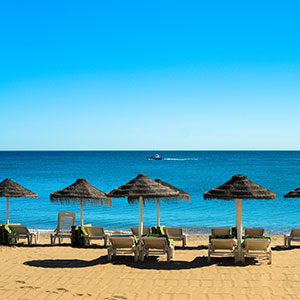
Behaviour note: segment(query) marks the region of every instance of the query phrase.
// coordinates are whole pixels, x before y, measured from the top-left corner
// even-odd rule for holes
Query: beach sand
[[[267,261],[247,260],[245,265],[234,265],[232,258],[213,258],[211,264],[207,264],[207,252],[208,236],[188,236],[188,245],[184,251],[177,242],[174,262],[166,263],[166,256],[150,257],[143,262],[133,263],[133,257],[118,256],[112,263],[107,262],[107,250],[99,246],[87,248],[73,248],[66,244],[54,246],[49,246],[49,238],[42,237],[39,245],[34,245],[30,248],[26,245],[8,247],[0,246],[1,263],[0,288],[0,299],[94,299],[117,300],[147,299],[151,300],[226,299],[300,299],[300,247],[283,248],[283,236],[272,236],[273,258],[273,264],[268,266]]]

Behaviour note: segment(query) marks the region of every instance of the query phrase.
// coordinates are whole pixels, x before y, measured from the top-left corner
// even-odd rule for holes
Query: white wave
[[[198,160],[198,158],[164,158],[164,160],[175,161],[183,161],[194,160]]]

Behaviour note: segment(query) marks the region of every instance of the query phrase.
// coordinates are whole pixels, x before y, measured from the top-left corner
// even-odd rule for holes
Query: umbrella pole
[[[242,261],[242,249],[241,245],[242,241],[242,221],[241,204],[241,199],[236,199],[235,202],[235,206],[236,212],[235,210],[236,216],[236,225],[237,233],[238,251],[238,262]]]
[[[143,229],[143,198],[141,195],[139,198],[139,224],[138,231],[139,237],[138,246],[139,256],[139,260],[140,260],[144,259],[142,258],[143,254],[141,250],[142,250],[141,237],[142,239]]]
[[[6,197],[6,223],[8,226],[9,222],[9,197]]]
[[[139,232],[138,230],[139,236],[139,240],[140,240],[143,234],[143,198],[141,195],[139,198]]]
[[[84,200],[80,199],[80,223],[82,227],[83,225],[83,201]]]
[[[157,226],[160,226],[160,203],[159,198],[156,199],[157,213]]]

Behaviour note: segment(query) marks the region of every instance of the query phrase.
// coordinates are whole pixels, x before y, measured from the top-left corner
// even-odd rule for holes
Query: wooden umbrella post
[[[160,226],[160,201],[158,197],[156,200],[157,215],[157,226]]]
[[[82,227],[83,225],[83,201],[81,197],[80,199],[80,223]]]
[[[242,222],[241,203],[241,199],[237,199],[236,198],[235,203],[236,225],[237,233],[238,251],[238,262],[241,262],[242,260],[242,245],[241,247],[242,239]]]
[[[138,231],[139,237],[138,246],[139,256],[139,260],[143,260],[143,256],[142,249],[141,239],[143,234],[143,198],[141,195],[139,198],[139,226]]]
[[[6,223],[8,226],[9,222],[9,197],[6,197]]]
[[[141,195],[139,198],[139,231],[138,229],[139,236],[139,240],[140,240],[143,234],[143,198]]]

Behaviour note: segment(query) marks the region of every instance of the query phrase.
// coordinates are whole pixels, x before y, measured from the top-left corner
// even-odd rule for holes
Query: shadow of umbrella
[[[23,263],[24,265],[33,267],[48,268],[82,268],[94,266],[99,265],[107,264],[107,256],[102,256],[98,258],[90,261],[89,261],[77,259],[59,259],[37,260],[27,261]]]
[[[128,257],[123,256],[119,256],[114,259],[113,265],[125,265],[136,269],[145,270],[179,270],[198,269],[207,267],[211,268],[211,265],[215,265],[224,267],[236,267],[233,261],[228,257],[220,259],[221,258],[214,258],[210,264],[207,261],[207,256],[200,256],[196,257],[191,261],[179,260],[169,261],[171,262],[163,261],[159,261],[157,256],[152,256],[148,257],[147,261],[141,262],[134,262]],[[254,259],[251,258],[246,260],[245,265],[239,265],[239,267],[244,267],[248,265],[253,265],[256,263]]]

